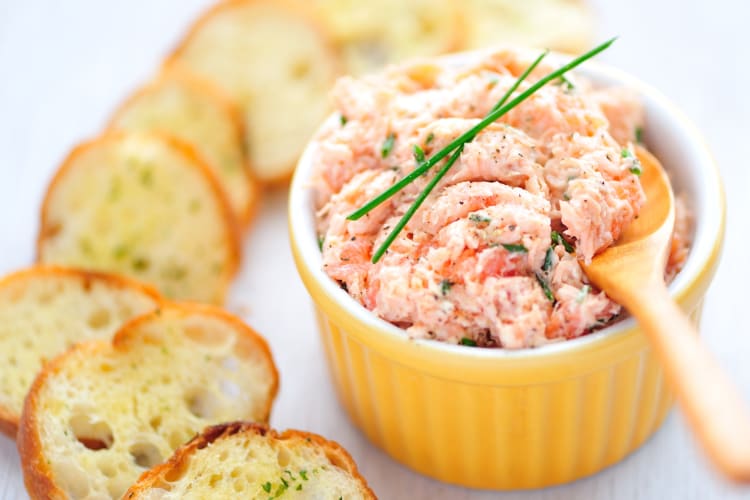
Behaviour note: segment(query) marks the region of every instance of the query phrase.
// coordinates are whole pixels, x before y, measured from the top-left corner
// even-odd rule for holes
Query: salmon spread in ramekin
[[[636,95],[624,88],[598,88],[574,73],[554,83],[547,84],[466,144],[458,159],[376,264],[371,262],[373,253],[432,177],[432,170],[357,221],[346,217],[416,168],[415,145],[429,157],[481,120],[514,83],[530,61],[519,52],[506,50],[490,53],[470,64],[413,63],[360,79],[340,78],[332,94],[338,119],[330,119],[316,135],[312,147],[314,200],[324,271],[361,304],[381,318],[407,330],[414,337],[488,347],[521,348],[577,337],[609,324],[621,316],[621,307],[590,284],[580,265],[615,242],[623,229],[637,216],[645,199],[634,148],[641,138],[644,114]],[[689,233],[686,211],[678,202],[676,231],[666,276],[673,276],[686,259]],[[556,67],[542,63],[518,88],[519,93]]]

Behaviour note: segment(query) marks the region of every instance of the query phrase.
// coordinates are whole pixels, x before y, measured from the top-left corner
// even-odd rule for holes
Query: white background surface
[[[82,139],[94,136],[117,104],[151,74],[191,20],[208,4],[207,0],[131,0],[124,2],[73,0],[58,2],[0,0],[0,274],[31,264],[39,204],[49,177],[70,148]],[[701,457],[678,411],[671,414],[662,429],[643,447],[620,464],[590,478],[569,485],[537,491],[508,493],[478,492],[447,486],[410,472],[370,445],[347,419],[336,400],[324,365],[308,298],[295,273],[286,237],[285,194],[280,192],[267,195],[251,233],[246,235],[244,268],[236,280],[229,306],[269,339],[281,372],[281,390],[272,414],[273,427],[307,429],[339,441],[351,452],[376,493],[383,499],[418,498],[455,499],[670,499],[749,498],[750,490],[733,488],[716,476]],[[747,160],[750,147],[750,67],[747,63],[749,4],[738,0],[690,1],[594,1],[600,21],[599,40],[617,33],[622,37],[602,58],[629,71],[663,91],[696,122],[705,135],[723,172],[728,200],[728,226],[723,261],[706,302],[703,331],[704,339],[750,399],[750,333],[747,327],[750,249],[750,165]],[[14,442],[0,435],[0,499],[26,498]]]

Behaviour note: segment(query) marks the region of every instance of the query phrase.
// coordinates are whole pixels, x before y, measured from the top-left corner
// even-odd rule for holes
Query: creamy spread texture
[[[415,145],[429,157],[482,119],[531,62],[514,51],[499,51],[464,66],[420,62],[361,79],[341,78],[332,93],[339,120],[330,120],[317,134],[313,146],[315,209],[325,272],[366,308],[417,337],[471,345],[517,348],[538,346],[555,340],[577,337],[614,321],[622,308],[588,283],[578,259],[587,261],[614,242],[626,226],[636,217],[644,201],[634,149],[644,124],[644,110],[634,94],[623,88],[597,88],[575,73],[554,84],[548,84],[476,136],[376,265],[370,262],[374,252],[442,163],[356,222],[345,217],[416,168]],[[678,227],[668,272],[671,277],[687,256],[688,227],[683,210],[679,210]],[[542,63],[518,89],[519,93],[556,67]]]

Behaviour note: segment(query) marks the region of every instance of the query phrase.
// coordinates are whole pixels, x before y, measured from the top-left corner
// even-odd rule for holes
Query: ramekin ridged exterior
[[[621,460],[647,440],[663,421],[674,400],[646,338],[631,318],[599,332],[535,349],[511,350],[477,348],[409,338],[404,331],[370,314],[323,273],[313,225],[313,209],[308,185],[312,169],[310,147],[300,161],[290,192],[290,233],[292,249],[298,271],[315,304],[320,336],[339,398],[352,420],[376,446],[413,470],[442,481],[474,488],[501,489],[536,488],[568,482],[594,473]],[[624,84],[640,92],[646,108],[646,144],[672,173],[676,191],[687,196],[695,215],[694,243],[686,265],[669,290],[697,325],[700,318],[703,297],[715,272],[723,239],[725,202],[717,168],[698,133],[672,105],[650,87],[616,70],[589,63],[580,71],[601,84]],[[462,53],[445,59],[452,65],[478,53]]]

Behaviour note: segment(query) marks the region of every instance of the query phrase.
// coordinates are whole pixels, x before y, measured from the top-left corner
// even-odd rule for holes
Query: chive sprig
[[[545,50],[519,77],[514,84],[482,120],[452,141],[429,159],[419,162],[417,168],[348,216],[347,220],[358,220],[378,206],[389,199],[426,172],[447,156],[452,155],[449,159],[422,191],[373,255],[372,262],[377,263],[426,198],[457,160],[463,150],[465,144],[473,140],[481,131],[520,104],[549,82],[558,79],[566,73],[610,47],[618,37],[614,37],[548,74],[536,82],[509,102],[505,103],[518,87],[549,52]],[[387,156],[384,147],[383,156]]]

